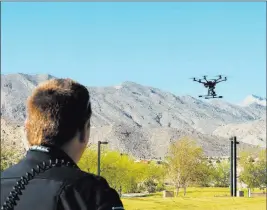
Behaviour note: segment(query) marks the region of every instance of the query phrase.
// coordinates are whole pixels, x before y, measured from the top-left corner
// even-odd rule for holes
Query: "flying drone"
[[[219,77],[217,79],[213,79],[207,80],[207,76],[203,76],[203,79],[197,79],[194,77],[190,79],[193,79],[193,81],[203,84],[205,88],[208,88],[208,94],[206,95],[199,95],[199,97],[204,97],[205,99],[218,98],[223,98],[223,96],[218,96],[215,91],[216,85],[221,82],[226,81],[227,81],[227,77],[225,76],[219,75],[215,77]]]

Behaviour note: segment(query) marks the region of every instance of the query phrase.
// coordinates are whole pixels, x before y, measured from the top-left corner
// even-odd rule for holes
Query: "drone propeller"
[[[217,80],[220,80],[221,79],[226,81],[228,78],[228,76],[222,75],[218,75],[214,77],[219,77],[216,79],[211,79],[215,81]]]
[[[214,77],[227,78],[229,76],[223,75],[217,75]]]
[[[194,80],[192,81],[197,81],[197,78],[195,77],[190,78],[188,78]]]

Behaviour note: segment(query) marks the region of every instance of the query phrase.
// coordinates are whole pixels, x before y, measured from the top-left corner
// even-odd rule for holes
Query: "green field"
[[[223,188],[189,188],[186,196],[184,197],[181,192],[180,196],[173,198],[163,198],[161,193],[154,194],[146,197],[140,198],[126,198],[122,199],[124,205],[127,210],[150,210],[154,209],[163,210],[188,210],[192,209],[205,210],[266,210],[266,197],[262,197],[252,198],[245,197],[241,198],[237,197],[235,198],[229,197],[229,189]]]

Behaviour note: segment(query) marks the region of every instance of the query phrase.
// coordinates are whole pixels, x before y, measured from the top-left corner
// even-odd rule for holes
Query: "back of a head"
[[[4,176],[1,173],[1,209],[9,210],[16,206],[16,209],[75,209],[79,208],[94,209],[98,206],[107,209],[123,209],[123,205],[117,192],[109,186],[105,179],[78,170],[77,161],[81,157],[81,152],[87,144],[86,140],[89,134],[90,118],[92,113],[91,108],[89,92],[85,87],[69,79],[53,79],[40,84],[33,92],[27,102],[27,110],[26,131],[28,140],[30,145],[44,145],[41,147],[31,148],[25,160],[31,161],[21,161],[15,171],[11,168],[5,171]],[[30,167],[33,168],[18,180],[17,174],[23,173]],[[57,169],[50,173],[43,173],[53,167]],[[81,145],[77,140],[79,136],[82,141]],[[39,150],[41,148],[47,148],[46,152]],[[32,195],[37,195],[36,199],[32,199]],[[40,156],[40,163],[35,164]],[[34,177],[42,173],[42,177]],[[61,168],[62,164],[67,167]],[[35,178],[35,183],[31,180]],[[31,186],[26,186],[31,182]],[[78,151],[79,154],[73,154]],[[12,184],[15,187],[11,188]],[[59,171],[59,168],[63,169]]]
[[[89,93],[86,87],[70,79],[52,79],[40,84],[33,92],[31,96],[28,98],[27,105],[27,122],[25,127],[28,141],[30,146],[43,144],[59,146],[60,147],[72,139],[78,131],[82,130],[85,124],[90,118],[92,113]]]

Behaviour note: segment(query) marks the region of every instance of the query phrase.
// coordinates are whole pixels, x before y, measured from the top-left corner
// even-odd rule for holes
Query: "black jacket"
[[[1,173],[1,210],[9,209],[20,210],[120,210],[124,209],[123,205],[117,192],[109,186],[105,179],[101,177],[81,171],[68,155],[59,149],[50,147],[37,147],[28,151],[26,157],[17,164],[9,168]],[[6,208],[2,208],[5,203]]]

